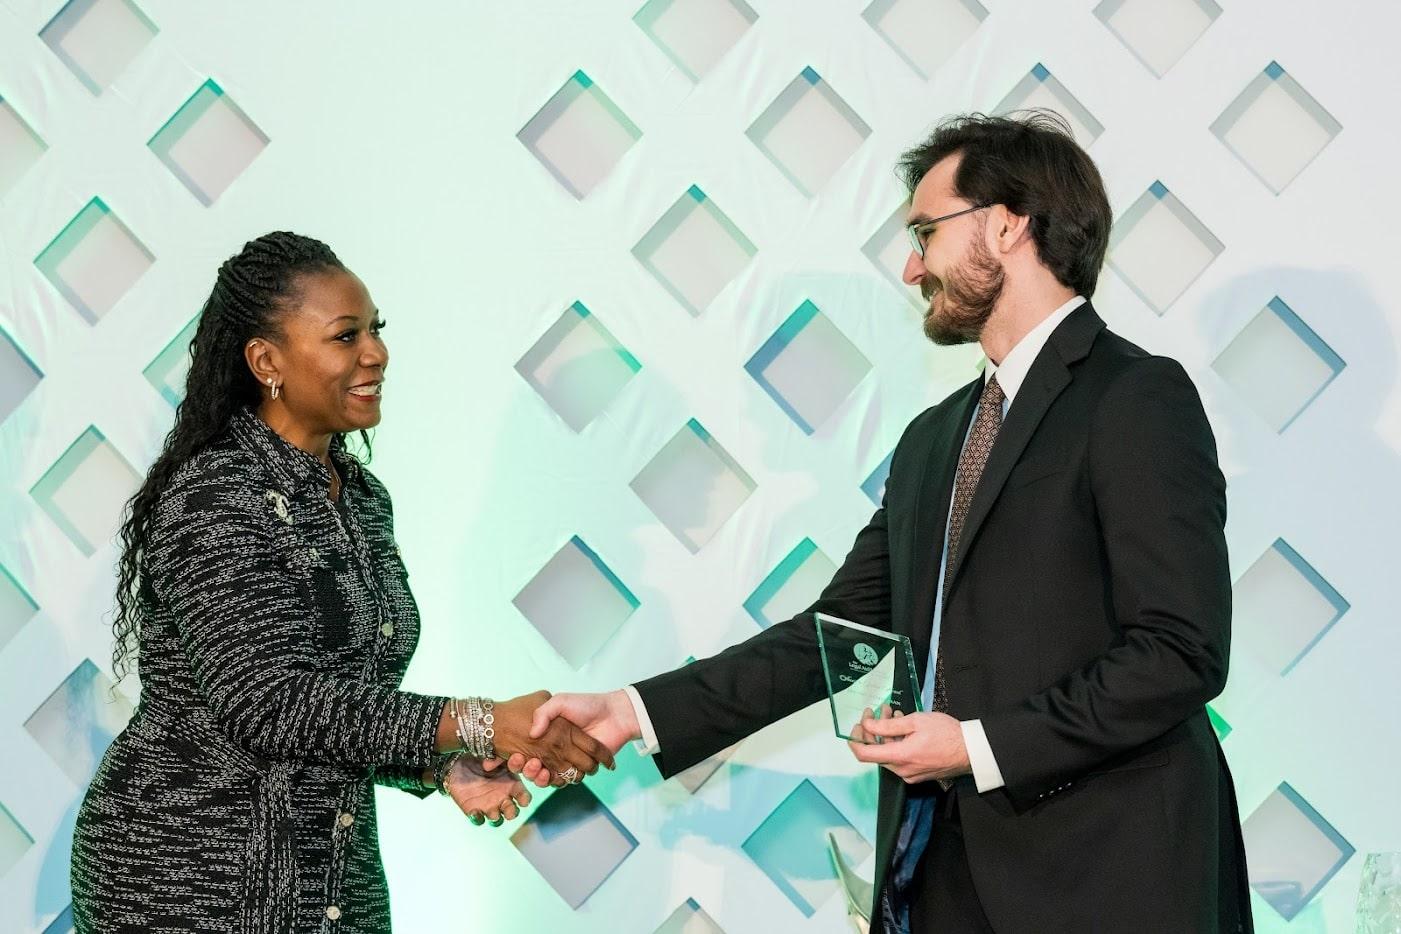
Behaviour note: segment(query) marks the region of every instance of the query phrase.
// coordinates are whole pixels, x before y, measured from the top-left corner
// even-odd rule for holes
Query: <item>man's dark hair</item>
[[[975,113],[942,120],[926,141],[902,154],[897,170],[910,192],[933,166],[952,154],[962,153],[954,181],[955,194],[975,204],[1003,204],[1011,213],[1030,217],[1029,229],[1040,261],[1053,272],[1059,282],[1088,298],[1093,294],[1107,247],[1112,217],[1102,179],[1092,160],[1075,141],[1064,117],[1047,110],[1031,110],[998,117]]]

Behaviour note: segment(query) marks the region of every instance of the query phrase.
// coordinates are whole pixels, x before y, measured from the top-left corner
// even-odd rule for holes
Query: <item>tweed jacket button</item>
[[[339,907],[335,905],[331,905],[326,908],[325,913],[328,919],[335,921],[339,920],[341,916],[341,911]]]
[[[384,622],[380,627],[380,633],[385,637],[392,637],[394,633],[394,626],[392,622]]]
[[[338,823],[341,828],[349,828],[353,823],[354,819],[352,814],[343,811],[338,818]]]

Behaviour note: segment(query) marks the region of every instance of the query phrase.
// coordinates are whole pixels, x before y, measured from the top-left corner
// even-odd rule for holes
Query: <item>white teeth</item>
[[[381,384],[376,385],[355,387],[351,388],[349,392],[358,396],[367,397],[381,396]]]

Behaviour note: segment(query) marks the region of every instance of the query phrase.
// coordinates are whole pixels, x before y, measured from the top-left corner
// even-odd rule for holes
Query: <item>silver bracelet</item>
[[[469,744],[467,747],[470,753],[474,758],[481,759],[480,716],[480,699],[474,696],[466,699],[466,727],[468,731]]]
[[[496,758],[494,743],[494,702],[488,698],[481,698],[482,713],[481,718],[483,759],[492,759]]]
[[[466,701],[460,703],[454,698],[452,709],[452,713],[456,723],[456,734],[462,748],[470,751],[473,745],[467,713],[464,709],[467,705]]]
[[[475,759],[492,759],[496,757],[494,745],[494,703],[490,698],[474,697],[464,698],[460,704],[456,698],[450,700],[450,712],[456,723],[456,735],[463,749]]]

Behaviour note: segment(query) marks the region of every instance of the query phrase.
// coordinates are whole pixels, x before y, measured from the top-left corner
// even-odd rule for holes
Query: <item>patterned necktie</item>
[[[948,712],[948,700],[944,675],[943,634],[948,627],[942,624],[947,621],[949,588],[956,560],[959,554],[963,528],[973,496],[1002,423],[1002,406],[1005,396],[995,375],[987,382],[981,397],[976,419],[958,463],[948,533],[948,555],[942,588],[943,612],[935,670],[935,691],[933,711]]]
[[[947,619],[949,586],[967,513],[1002,421],[1002,406],[1005,396],[994,374],[984,388],[975,421],[959,459],[948,529],[948,554],[942,586],[944,623]],[[910,891],[917,866],[926,848],[932,832],[933,812],[938,799],[934,795],[913,793],[908,797],[892,856],[891,873],[882,894],[885,934],[910,934]],[[935,663],[935,692],[932,710],[946,713],[948,706],[943,667],[942,634],[947,627],[941,624],[939,646]],[[938,784],[946,793],[952,784],[951,780],[939,779]]]

